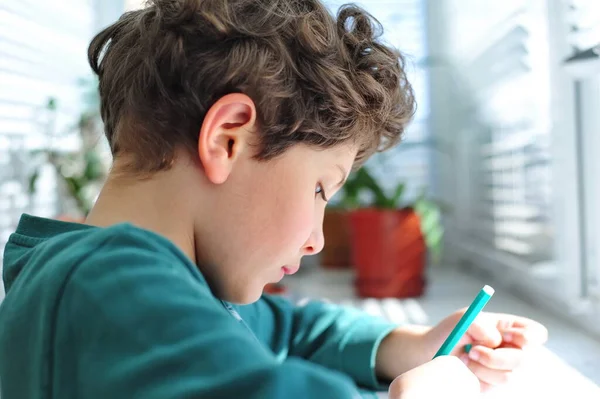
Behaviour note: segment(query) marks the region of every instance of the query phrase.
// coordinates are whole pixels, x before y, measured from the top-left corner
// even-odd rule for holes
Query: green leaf
[[[88,182],[92,182],[103,178],[105,173],[103,165],[99,156],[94,152],[90,151],[85,154],[84,158],[86,162],[84,171],[83,176]]]
[[[433,262],[440,262],[443,242],[444,230],[442,222],[441,213],[440,209],[437,204],[432,201],[425,199],[420,199],[414,203],[414,209],[420,219],[420,226],[423,237]]]
[[[39,177],[39,169],[36,168],[34,172],[29,176],[28,187],[28,193],[31,194],[35,193],[36,185],[36,183]]]
[[[432,257],[432,261],[435,263],[439,262],[441,258],[443,243],[443,239],[444,231],[441,225],[439,228],[429,231],[427,235],[424,236],[425,241],[428,248]]]
[[[56,98],[52,97],[49,97],[47,101],[46,108],[47,109],[51,111],[55,111],[57,108],[57,102]]]
[[[76,177],[65,177],[64,179],[72,196],[76,198],[79,196],[83,186],[81,179]]]
[[[372,176],[364,166],[363,168],[359,169],[357,178],[362,185],[366,188],[369,189],[374,196],[374,206],[380,208],[390,208],[390,201],[385,194],[383,190]]]
[[[392,207],[398,208],[400,205],[400,200],[404,192],[406,187],[406,183],[401,183],[399,184],[398,184],[391,198],[391,203]]]

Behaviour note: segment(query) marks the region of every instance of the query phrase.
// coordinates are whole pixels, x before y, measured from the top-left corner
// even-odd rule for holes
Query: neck
[[[86,224],[102,227],[127,222],[144,229],[152,231],[163,236],[171,241],[195,263],[196,258],[191,204],[184,203],[181,198],[195,198],[186,194],[183,190],[191,190],[183,184],[181,179],[177,179],[177,170],[171,170],[164,172],[160,172],[145,180],[136,179],[120,174],[111,172],[93,208],[86,219]]]

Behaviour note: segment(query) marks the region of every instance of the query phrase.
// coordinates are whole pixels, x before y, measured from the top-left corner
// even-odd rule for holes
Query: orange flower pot
[[[426,256],[426,248],[420,228],[420,222],[419,218],[412,209],[392,210],[368,209],[362,209],[350,213],[351,239],[353,262],[356,272],[355,288],[358,296],[380,298],[391,297],[404,298],[421,296],[424,292],[426,284],[425,272]]]
[[[320,263],[323,268],[348,268],[352,265],[350,237],[349,211],[333,209],[325,211],[323,226],[323,230],[325,245],[320,255]]]
[[[280,283],[268,283],[264,288],[263,292],[264,294],[277,295],[282,295],[284,296],[288,294],[288,290],[286,286]]]

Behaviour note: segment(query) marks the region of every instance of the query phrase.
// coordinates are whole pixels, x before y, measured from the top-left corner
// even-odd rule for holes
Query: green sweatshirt
[[[198,268],[167,239],[129,224],[100,228],[23,215],[5,249],[3,278],[7,294],[0,306],[0,382],[2,399],[55,398],[101,399],[234,398],[262,399],[279,398],[354,398],[366,393],[356,388],[382,389],[374,375],[375,354],[380,341],[396,326],[359,312],[316,301],[298,307],[283,298],[266,295],[251,305],[232,305],[216,298]]]

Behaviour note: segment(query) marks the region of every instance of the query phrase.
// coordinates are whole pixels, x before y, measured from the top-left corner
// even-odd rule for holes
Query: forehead
[[[345,176],[349,174],[354,163],[358,149],[350,145],[341,144],[333,147],[326,148],[311,146],[300,143],[290,148],[280,156],[267,163],[271,167],[278,169],[283,173],[286,169],[289,173],[313,175],[316,173],[333,173],[338,174],[340,169]]]

